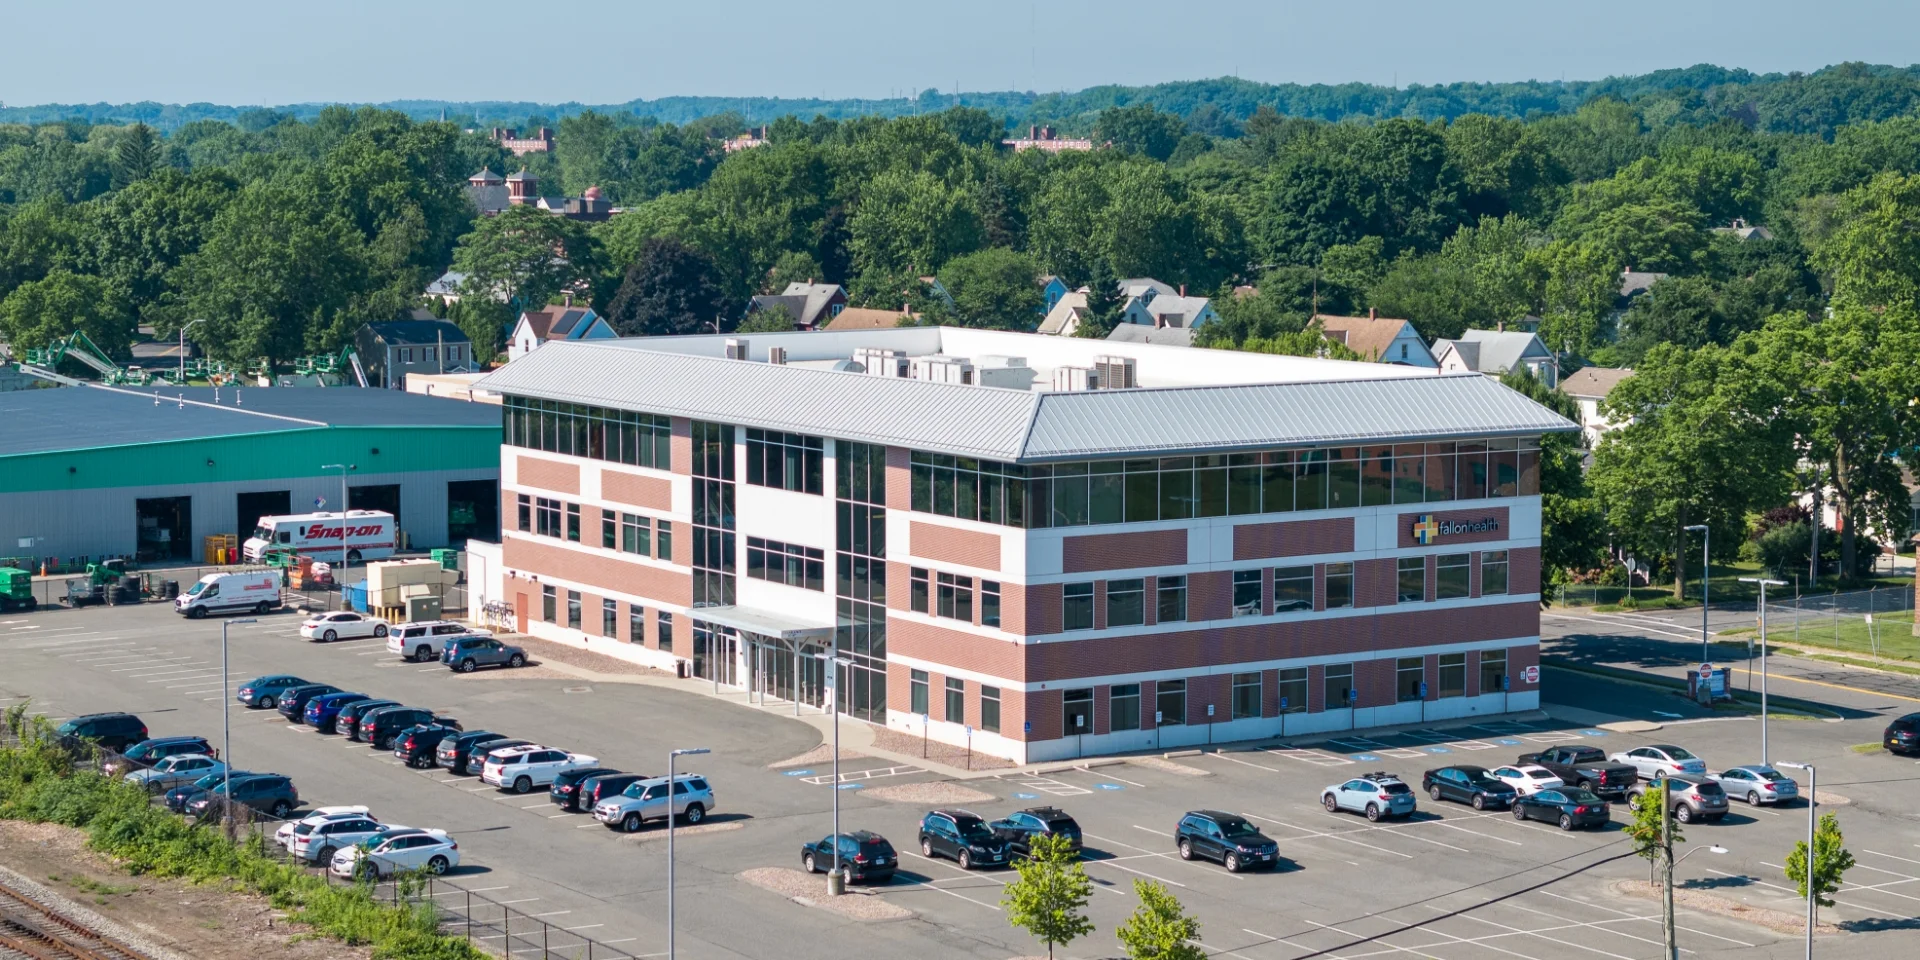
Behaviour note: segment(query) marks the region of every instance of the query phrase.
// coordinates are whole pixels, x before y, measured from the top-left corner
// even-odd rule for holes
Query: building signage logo
[[[1413,538],[1420,545],[1430,545],[1442,537],[1494,531],[1499,530],[1499,520],[1493,516],[1470,520],[1437,520],[1429,513],[1417,517],[1412,527]]]

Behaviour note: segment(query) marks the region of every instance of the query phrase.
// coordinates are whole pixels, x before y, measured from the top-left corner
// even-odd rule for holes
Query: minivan
[[[75,744],[81,741],[93,743],[116,752],[121,752],[149,737],[147,726],[137,716],[122,712],[110,712],[85,715],[72,718],[60,724],[55,732],[63,743]]]

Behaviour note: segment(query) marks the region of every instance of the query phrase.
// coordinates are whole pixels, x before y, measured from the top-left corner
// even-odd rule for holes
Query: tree
[[[1683,843],[1681,827],[1672,817],[1672,811],[1667,801],[1667,781],[1662,780],[1659,790],[1648,789],[1633,797],[1631,803],[1632,818],[1626,825],[1623,832],[1633,844],[1633,853],[1650,863],[1650,883],[1657,883],[1659,865],[1665,853],[1666,836],[1664,831],[1670,830],[1672,843]]]
[[[628,270],[606,313],[607,320],[621,336],[655,336],[718,332],[727,324],[727,298],[719,283],[712,258],[672,238],[657,238],[648,242]]]
[[[792,332],[797,329],[797,321],[792,312],[785,303],[776,303],[770,306],[753,310],[738,324],[733,333]]]
[[[810,253],[789,251],[780,255],[768,272],[757,292],[763,294],[781,294],[790,283],[805,283],[826,282],[825,275],[819,263]]]
[[[134,333],[134,320],[125,306],[125,297],[100,278],[56,269],[41,279],[20,285],[0,301],[0,335],[11,343],[16,355],[22,355],[27,347],[41,347],[78,329],[108,354],[119,354],[126,350]]]
[[[1104,339],[1120,321],[1125,305],[1123,296],[1119,289],[1119,282],[1105,260],[1098,260],[1094,264],[1087,286],[1086,301],[1075,336],[1098,339]]]
[[[1207,954],[1197,943],[1200,939],[1198,920],[1186,915],[1182,905],[1161,883],[1135,880],[1133,886],[1140,904],[1116,933],[1130,960],[1205,960]]]
[[[1009,922],[1045,943],[1051,959],[1055,944],[1065,945],[1093,931],[1093,924],[1085,915],[1085,908],[1093,892],[1093,884],[1069,838],[1056,834],[1040,834],[1033,838],[1029,857],[1014,862],[1019,878],[1005,886],[1001,903],[1006,908]]]
[[[941,268],[939,278],[954,300],[953,311],[958,322],[963,326],[1006,330],[1031,331],[1037,323],[1044,302],[1042,290],[1037,282],[1038,272],[1032,260],[1025,255],[1006,248],[990,248],[954,258]]]
[[[152,128],[143,123],[137,123],[129,127],[114,146],[112,166],[114,188],[121,188],[150,176],[162,165],[162,149],[158,138]]]
[[[490,363],[498,356],[508,331],[507,326],[515,320],[514,315],[504,303],[488,298],[465,297],[449,305],[445,316],[467,335],[472,344],[472,355],[477,364]]]
[[[1126,153],[1146,156],[1157,161],[1167,161],[1186,134],[1186,126],[1177,115],[1159,112],[1149,104],[1136,104],[1131,106],[1110,108],[1101,112],[1096,120],[1094,134],[1095,141],[1110,143],[1113,149]]]
[[[460,238],[453,259],[454,269],[466,274],[461,296],[503,299],[515,312],[542,308],[553,297],[585,274],[593,262],[591,244],[585,231],[572,221],[528,205],[514,205],[494,216],[476,219],[473,231]]]
[[[1816,924],[1818,907],[1834,905],[1834,901],[1827,896],[1840,890],[1844,874],[1855,865],[1854,857],[1844,846],[1844,838],[1834,813],[1821,814],[1815,831],[1811,874],[1808,869],[1808,844],[1799,840],[1787,858],[1784,870],[1786,877],[1795,883],[1802,899],[1807,896],[1810,875],[1814,893]]]
[[[980,224],[967,195],[929,172],[887,171],[865,182],[849,223],[849,248],[857,273],[926,275],[935,271],[952,258],[973,248],[978,240]]]

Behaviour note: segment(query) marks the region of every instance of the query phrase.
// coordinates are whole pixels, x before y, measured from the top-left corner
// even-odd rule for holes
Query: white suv
[[[570,753],[538,745],[526,745],[503,749],[486,755],[481,772],[482,782],[497,787],[510,788],[516,793],[524,794],[536,787],[549,787],[559,774],[572,770],[595,766],[599,761],[595,757]]]
[[[449,621],[440,620],[404,623],[393,627],[388,634],[387,651],[416,662],[439,660],[446,639],[473,636],[491,636],[491,632]]]
[[[288,852],[299,859],[324,867],[330,864],[336,852],[353,846],[385,830],[402,829],[396,825],[384,824],[365,814],[323,819],[318,822],[303,822],[295,826],[295,833],[288,847]]]
[[[670,812],[690,825],[701,822],[714,806],[713,792],[706,778],[697,774],[679,774],[674,781],[670,809],[668,803],[667,778],[661,777],[638,781],[628,786],[624,792],[601,802],[593,810],[594,819],[613,829],[636,833],[647,820],[668,818]]]

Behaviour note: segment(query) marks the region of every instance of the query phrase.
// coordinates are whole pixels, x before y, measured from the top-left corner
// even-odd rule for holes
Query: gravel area
[[[1166,759],[1162,757],[1145,756],[1128,758],[1128,763],[1170,773],[1188,776],[1203,777],[1212,775],[1211,771],[1198,767]]]
[[[1674,887],[1674,901],[1676,906],[1750,922],[1782,934],[1804,934],[1806,927],[1803,914],[1753,906],[1716,894],[1687,888],[1683,883]],[[1640,899],[1658,900],[1661,893],[1660,887],[1648,881],[1620,880],[1610,883],[1609,890],[1618,895]],[[1825,934],[1842,932],[1841,928],[1823,921],[1816,928],[1817,933]]]
[[[941,805],[945,804],[984,803],[996,799],[993,795],[950,781],[894,785],[872,788],[861,791],[863,795],[894,802]]]
[[[826,876],[785,868],[754,868],[738,874],[739,879],[775,893],[801,905],[829,911],[855,920],[870,921],[904,919],[914,916],[913,912],[881,897],[877,889],[853,885],[848,886],[844,895],[832,898],[826,894]]]
[[[831,764],[834,755],[833,744],[824,743],[808,751],[787,759],[768,764],[769,768],[779,768]],[[839,752],[843,762],[849,759],[864,758],[869,755],[854,750],[843,748]]]
[[[920,736],[890,728],[875,726],[872,731],[874,745],[879,749],[912,757],[921,757],[950,766],[976,770],[1011,769],[1015,766],[1011,761],[975,751],[971,753],[964,748],[924,739]]]

